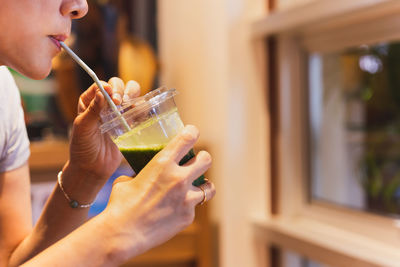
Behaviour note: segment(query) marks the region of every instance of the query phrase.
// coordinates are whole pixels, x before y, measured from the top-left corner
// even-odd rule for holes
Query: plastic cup
[[[106,110],[102,112],[101,116],[103,123],[100,127],[102,133],[107,133],[119,149],[137,175],[153,157],[168,144],[168,143],[184,126],[175,103],[174,97],[177,93],[175,89],[168,89],[163,87],[152,91],[141,97],[129,101],[119,108],[120,113],[128,124],[130,129],[124,126],[119,118],[110,110]],[[195,156],[193,149],[179,162],[181,166]],[[204,183],[204,175],[193,181],[193,185],[198,186]]]

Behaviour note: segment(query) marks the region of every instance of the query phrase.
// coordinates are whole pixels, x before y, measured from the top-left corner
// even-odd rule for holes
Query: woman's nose
[[[86,0],[64,0],[60,9],[61,14],[64,16],[68,16],[68,15],[73,19],[77,19],[81,18],[87,14],[88,10],[88,5]]]

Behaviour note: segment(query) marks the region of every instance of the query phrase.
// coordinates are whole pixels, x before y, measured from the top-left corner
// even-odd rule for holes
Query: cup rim
[[[127,120],[134,114],[139,114],[144,112],[175,96],[178,93],[175,88],[168,89],[165,85],[149,92],[141,97],[138,97],[124,103],[120,106],[118,106],[118,110],[120,111],[123,118]],[[100,129],[102,134],[109,131],[122,123],[119,117],[112,115],[113,111],[111,109],[106,112],[102,114],[106,116],[110,115],[114,117],[110,120],[102,123]]]

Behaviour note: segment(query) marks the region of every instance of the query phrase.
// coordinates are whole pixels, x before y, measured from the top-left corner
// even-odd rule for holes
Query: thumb
[[[125,182],[128,182],[132,180],[132,177],[126,176],[122,176],[118,177],[118,178],[114,180],[113,185],[114,187],[117,184]]]
[[[104,105],[105,100],[103,95],[102,95],[100,91],[96,92],[95,96],[90,103],[88,107],[84,112],[80,114],[81,119],[81,123],[89,127],[97,124],[99,120],[100,113]]]

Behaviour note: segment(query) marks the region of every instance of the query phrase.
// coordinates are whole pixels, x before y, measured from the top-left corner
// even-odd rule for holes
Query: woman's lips
[[[58,50],[61,50],[61,46],[59,42],[59,40],[55,39],[55,38],[51,36],[49,37],[53,43],[57,46]]]
[[[53,43],[57,46],[58,50],[62,50],[61,49],[60,41],[64,41],[67,37],[62,35],[59,35],[55,36],[49,36],[49,37]]]

